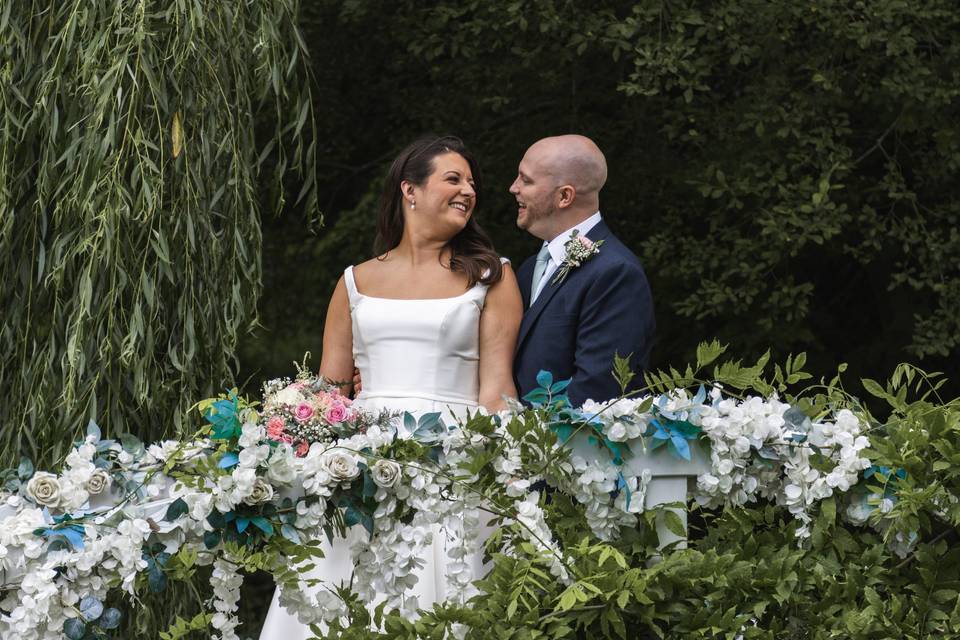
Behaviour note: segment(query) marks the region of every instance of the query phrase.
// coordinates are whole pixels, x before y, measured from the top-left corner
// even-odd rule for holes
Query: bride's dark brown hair
[[[377,228],[374,250],[377,255],[382,255],[399,245],[404,231],[404,225],[401,184],[405,180],[421,188],[435,169],[434,160],[437,156],[452,152],[461,155],[468,163],[474,180],[475,200],[474,210],[465,227],[447,243],[451,252],[450,265],[452,271],[465,273],[471,287],[478,283],[488,285],[498,282],[502,276],[502,265],[489,237],[478,224],[475,217],[480,203],[482,181],[479,169],[473,157],[459,138],[452,136],[428,136],[416,140],[403,150],[393,162],[387,175],[380,200]]]

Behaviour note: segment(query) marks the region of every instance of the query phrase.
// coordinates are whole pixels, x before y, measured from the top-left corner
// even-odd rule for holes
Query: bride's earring
[[[411,209],[414,210],[416,209],[416,205],[415,200],[411,199]]]

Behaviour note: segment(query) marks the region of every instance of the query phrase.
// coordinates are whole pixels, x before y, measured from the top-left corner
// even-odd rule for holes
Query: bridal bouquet
[[[323,378],[302,371],[293,382],[286,377],[265,382],[263,390],[264,403],[260,421],[265,428],[267,438],[275,442],[284,442],[293,446],[298,457],[306,455],[310,445],[315,442],[329,444],[342,437],[347,437],[356,433],[364,433],[373,418],[352,408],[352,400],[341,394],[338,387]]]

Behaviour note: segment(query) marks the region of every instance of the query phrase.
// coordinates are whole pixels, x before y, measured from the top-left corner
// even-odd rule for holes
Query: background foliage
[[[904,358],[950,372],[956,396],[960,306],[958,213],[960,18],[950,0],[817,1],[780,3],[746,0],[577,3],[570,0],[443,0],[431,3],[315,0],[300,10],[294,0],[213,3],[28,1],[0,5],[0,385],[0,452],[11,460],[23,451],[51,460],[91,416],[111,431],[131,430],[148,440],[176,427],[186,406],[229,385],[285,374],[305,350],[318,351],[326,299],[344,265],[369,257],[374,196],[388,160],[423,131],[459,134],[476,150],[489,185],[480,214],[501,252],[518,262],[535,251],[535,241],[516,231],[509,186],[525,147],[540,136],[573,130],[593,136],[606,153],[612,171],[601,202],[609,223],[644,262],[655,294],[659,331],[653,366],[690,361],[697,341],[716,335],[741,354],[809,352],[812,372],[825,375],[844,360],[854,375],[879,376]],[[330,224],[316,233],[315,203]],[[787,544],[772,515],[766,532]],[[313,82],[302,72],[307,51]]]
[[[34,0],[0,7],[0,160],[0,389],[0,459],[16,460],[21,452],[44,461],[56,458],[91,418],[111,432],[132,431],[152,440],[179,427],[191,403],[232,383],[238,337],[254,323],[261,284],[261,213],[282,206],[281,177],[295,167],[313,176],[310,109],[303,44],[296,30],[296,2],[279,0],[266,3],[120,2],[106,1],[74,3]],[[308,212],[313,206],[314,194],[308,179],[300,196]]]
[[[318,350],[326,299],[344,266],[370,257],[374,199],[385,164],[405,144],[423,131],[459,134],[477,151],[488,186],[480,214],[501,252],[518,262],[535,252],[537,243],[516,229],[514,199],[506,192],[525,148],[538,137],[575,130],[594,137],[607,155],[611,173],[600,203],[613,229],[640,255],[652,283],[659,325],[653,366],[690,361],[698,339],[717,335],[736,352],[755,357],[771,346],[776,358],[804,349],[815,373],[827,374],[842,360],[858,375],[875,375],[908,358],[929,368],[954,371],[960,336],[960,291],[957,172],[959,164],[960,19],[952,2],[765,2],[758,0],[619,2],[513,0],[421,3],[317,0],[304,8],[301,24],[312,55],[320,142],[317,180],[320,202],[330,226],[317,236],[305,235],[302,219],[291,215],[266,222],[262,334],[241,346],[243,379],[285,373],[304,350]]]

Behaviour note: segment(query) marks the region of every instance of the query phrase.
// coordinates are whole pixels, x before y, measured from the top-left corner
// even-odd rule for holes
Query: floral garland
[[[409,595],[422,552],[436,530],[444,530],[448,544],[447,579],[450,599],[462,603],[474,593],[470,560],[480,555],[490,533],[481,526],[493,518],[502,528],[503,553],[527,542],[540,551],[554,576],[565,582],[574,579],[544,517],[539,486],[545,482],[582,504],[590,529],[601,539],[615,539],[623,527],[639,527],[651,475],[640,465],[623,464],[641,453],[690,460],[693,442],[709,451],[709,471],[698,476],[695,500],[708,506],[741,506],[764,498],[787,508],[799,522],[798,539],[808,536],[812,509],[828,496],[848,495],[847,519],[859,524],[877,501],[854,488],[864,474],[893,472],[873,469],[864,454],[869,445],[864,422],[848,409],[814,420],[776,397],[727,398],[718,389],[677,390],[656,397],[628,398],[570,408],[563,383],[541,373],[538,390],[498,415],[468,415],[455,429],[443,424],[437,415],[369,415],[353,407],[328,384],[301,372],[297,380],[269,383],[261,412],[234,393],[199,404],[209,426],[193,440],[143,445],[131,436],[105,441],[95,424],[67,457],[61,473],[36,472],[27,461],[3,474],[5,493],[0,498],[0,567],[3,573],[0,628],[1,638],[79,638],[92,629],[116,629],[122,612],[102,605],[111,595],[163,591],[171,561],[212,566],[213,610],[209,621],[219,639],[235,639],[242,570],[254,551],[271,551],[282,604],[307,624],[341,619],[348,610],[335,589],[317,589],[300,571],[329,527],[343,537],[348,527],[359,526],[367,533],[353,536],[354,592],[363,603],[386,601],[386,607],[415,616],[419,603]],[[299,558],[292,567],[278,559]],[[589,447],[571,445],[585,438]]]

